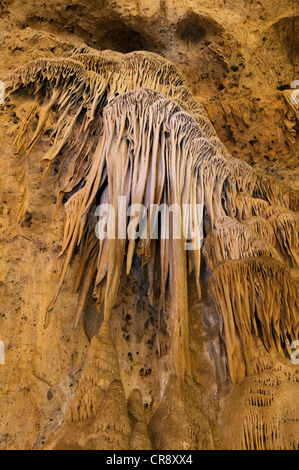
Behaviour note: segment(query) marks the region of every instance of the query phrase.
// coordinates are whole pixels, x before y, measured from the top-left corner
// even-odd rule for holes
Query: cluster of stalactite
[[[220,264],[213,272],[210,280],[214,295],[221,313],[221,318],[229,368],[233,382],[241,382],[248,375],[258,373],[257,352],[253,339],[254,336],[261,339],[263,344],[268,352],[272,348],[283,354],[283,346],[288,347],[290,339],[298,337],[299,330],[298,313],[299,306],[298,302],[299,296],[298,284],[287,268],[277,261],[267,257],[258,257],[240,261],[236,260]]]
[[[205,204],[205,253],[208,267],[212,272],[219,262],[267,256],[291,266],[298,266],[298,215],[294,212],[298,204],[298,195],[273,179],[259,174],[246,164],[230,157],[219,141],[203,107],[194,99],[183,77],[172,64],[153,54],[136,52],[126,55],[108,52],[90,54],[88,48],[82,47],[72,58],[34,61],[19,69],[11,76],[7,86],[12,92],[24,87],[35,96],[16,138],[17,152],[25,164],[20,176],[22,191],[20,218],[27,212],[26,189],[26,158],[36,141],[51,130],[50,147],[42,159],[48,164],[46,173],[59,161],[58,179],[60,183],[59,206],[67,194],[65,206],[65,233],[62,251],[63,266],[58,288],[49,310],[53,307],[76,247],[81,244],[82,260],[78,276],[77,289],[81,289],[79,319],[94,276],[94,294],[100,307],[104,302],[105,320],[109,319],[117,291],[123,263],[126,255],[127,273],[130,269],[135,248],[148,268],[152,284],[158,274],[161,284],[160,306],[165,305],[166,287],[169,277],[171,309],[177,311],[170,320],[173,324],[174,349],[179,349],[178,358],[188,356],[187,343],[187,257],[190,270],[194,269],[199,296],[200,250],[193,251],[188,257],[183,248],[184,241],[168,240],[133,240],[108,239],[97,241],[95,233],[94,207],[97,199],[111,203],[117,212],[118,196],[126,196],[126,211],[129,204],[144,204],[147,210],[151,204],[190,204],[194,209],[197,204]],[[184,373],[188,370],[188,365],[176,365]],[[221,309],[221,319],[228,314],[227,307]],[[30,133],[37,114],[39,122]]]
[[[299,337],[298,281],[293,273],[299,262],[298,214],[299,194],[273,178],[260,174],[245,163],[231,157],[217,137],[204,109],[194,98],[186,82],[174,65],[154,54],[136,52],[126,55],[107,51],[96,53],[83,45],[71,57],[53,60],[39,59],[15,71],[6,84],[11,93],[24,89],[34,98],[16,136],[17,152],[22,164],[20,179],[21,186],[20,219],[30,210],[26,196],[26,178],[27,156],[37,141],[50,133],[49,149],[43,158],[47,175],[56,165],[59,184],[58,207],[64,204],[65,214],[64,238],[61,256],[62,267],[56,295],[48,309],[47,324],[69,266],[79,245],[81,256],[76,288],[79,292],[78,321],[81,317],[91,286],[99,309],[103,308],[105,323],[109,320],[116,297],[124,262],[129,274],[135,252],[141,258],[150,278],[149,298],[162,311],[168,303],[168,328],[171,338],[171,353],[173,373],[182,378],[190,375],[188,335],[188,273],[194,272],[198,294],[200,299],[201,248],[189,252],[184,249],[185,237],[164,239],[97,239],[95,206],[100,203],[111,203],[118,220],[118,196],[126,196],[125,213],[130,204],[143,204],[148,210],[152,204],[190,205],[193,216],[199,203],[204,205],[204,242],[203,251],[212,293],[219,316],[219,332],[225,344],[229,374],[233,383],[241,382],[247,376],[258,372],[256,337],[261,341],[266,352],[273,348],[285,355],[291,341]],[[98,373],[89,365],[82,380],[81,389],[85,402],[70,410],[72,421],[88,418],[100,398],[92,392]],[[153,285],[160,285],[159,299],[153,297]],[[197,234],[202,230],[199,225],[194,227]]]
[[[224,417],[228,424],[228,439],[230,448],[245,450],[298,450],[298,440],[299,436],[298,419],[299,406],[297,401],[294,397],[294,393],[299,383],[299,370],[294,368],[289,361],[281,357],[276,351],[272,351],[271,355],[265,355],[261,353],[257,367],[257,374],[249,376],[244,382],[235,386],[229,398],[229,402]]]

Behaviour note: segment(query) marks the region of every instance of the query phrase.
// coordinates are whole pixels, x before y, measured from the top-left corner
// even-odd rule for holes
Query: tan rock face
[[[0,365],[0,449],[297,449],[299,444],[298,405],[299,370],[293,342],[299,339],[298,104],[292,100],[291,83],[299,79],[298,6],[262,1],[259,5],[211,2],[177,4],[169,2],[88,2],[80,5],[52,0],[42,5],[34,1],[23,5],[15,0],[2,6],[0,25],[0,77],[6,85],[6,99],[0,114],[2,169],[0,176],[1,280],[0,340],[5,345],[5,364]],[[101,241],[96,237],[96,205],[109,202],[118,214],[117,197],[126,195],[128,204],[191,204],[204,204],[203,249],[185,252],[185,240],[168,239],[127,241],[118,239]]]

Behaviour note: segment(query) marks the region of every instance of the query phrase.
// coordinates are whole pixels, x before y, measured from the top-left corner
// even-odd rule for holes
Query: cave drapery
[[[27,157],[39,139],[48,138],[49,147],[41,161],[46,164],[45,176],[57,169],[57,208],[65,207],[64,239],[60,257],[60,274],[56,292],[46,314],[45,327],[51,319],[51,312],[56,315],[55,303],[69,266],[79,246],[80,258],[75,290],[79,292],[77,324],[81,318],[91,291],[104,318],[99,334],[93,338],[87,362],[68,413],[68,419],[59,432],[67,434],[67,426],[94,418],[93,434],[100,433],[104,440],[108,422],[113,421],[112,403],[117,402],[121,408],[124,402],[118,362],[109,329],[109,322],[125,263],[126,273],[130,273],[136,255],[140,258],[149,280],[148,298],[164,319],[170,339],[169,380],[162,403],[149,427],[157,448],[176,448],[169,429],[163,430],[162,420],[171,414],[171,401],[177,410],[182,402],[184,418],[188,423],[190,447],[200,446],[204,440],[207,448],[213,448],[215,438],[198,404],[190,366],[188,320],[188,281],[193,273],[199,302],[203,283],[208,286],[217,319],[218,332],[225,349],[225,367],[234,391],[258,375],[266,375],[273,354],[291,383],[298,383],[298,371],[290,374],[291,342],[299,338],[299,286],[297,277],[299,237],[298,193],[277,180],[256,171],[247,164],[232,157],[218,138],[204,108],[193,96],[184,78],[174,65],[157,55],[145,52],[135,52],[125,55],[110,51],[97,52],[86,46],[74,50],[69,58],[36,60],[16,70],[6,83],[10,94],[25,93],[31,97],[26,117],[19,127],[16,139],[17,157],[21,161],[19,218],[22,222],[30,210],[27,194]],[[202,250],[188,252],[184,250],[184,240],[109,240],[99,241],[95,234],[96,219],[95,208],[99,202],[109,202],[117,210],[117,196],[126,196],[127,205],[136,204],[188,204],[195,210],[196,204],[204,204],[204,242]],[[231,444],[244,448],[295,447],[298,429],[280,436],[279,427],[286,415],[268,416],[264,408],[272,403],[264,381],[256,394],[261,408],[254,415],[245,408],[241,432],[237,419],[230,415]],[[137,446],[147,448],[151,445],[144,419],[138,419],[133,431],[128,420],[120,423],[117,433],[130,436]],[[128,445],[118,437],[116,448]]]

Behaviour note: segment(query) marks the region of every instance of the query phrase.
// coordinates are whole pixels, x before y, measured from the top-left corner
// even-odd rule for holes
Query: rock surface
[[[299,367],[290,362],[290,341],[299,338],[298,237],[299,141],[298,110],[288,99],[291,83],[299,77],[299,6],[293,1],[234,2],[230,1],[175,2],[91,1],[80,3],[52,0],[46,3],[11,0],[0,5],[0,79],[10,83],[14,91],[0,108],[1,191],[0,339],[5,344],[5,365],[0,365],[0,449],[216,449],[220,448],[263,449],[299,449],[298,405]],[[206,200],[208,219],[199,270],[201,299],[194,275],[188,278],[188,351],[187,378],[176,377],[172,362],[177,363],[168,315],[160,318],[159,307],[150,300],[156,297],[161,284],[160,277],[149,296],[150,278],[143,272],[139,258],[134,256],[131,272],[121,271],[118,291],[108,324],[98,312],[91,288],[92,274],[81,291],[74,293],[74,286],[84,258],[87,264],[93,252],[75,250],[48,324],[44,330],[45,313],[55,294],[61,268],[58,257],[65,242],[65,204],[57,210],[57,179],[59,164],[44,178],[41,160],[50,148],[52,130],[58,116],[46,110],[53,90],[43,91],[37,101],[28,92],[30,87],[39,93],[29,62],[40,58],[36,71],[44,67],[43,85],[60,74],[51,70],[50,64],[57,59],[64,63],[75,57],[87,71],[97,66],[86,58],[108,48],[107,58],[118,61],[120,55],[142,50],[149,61],[154,60],[151,53],[161,55],[161,71],[165,60],[173,62],[177,74],[183,74],[190,86],[190,97],[186,100],[182,91],[167,85],[160,91],[180,105],[183,112],[192,112],[221,156],[221,163],[205,169],[205,176]],[[47,117],[46,124],[28,155],[17,154],[16,136],[24,136],[23,146],[28,145],[44,110]],[[141,73],[139,87],[154,88],[153,81]],[[214,210],[217,200],[225,201],[220,213]],[[206,120],[204,107],[213,126]],[[162,78],[155,88],[164,86]],[[64,181],[58,180],[58,190]]]

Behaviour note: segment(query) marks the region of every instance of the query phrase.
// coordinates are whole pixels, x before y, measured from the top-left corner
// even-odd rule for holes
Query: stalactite
[[[250,220],[252,216],[265,217],[268,205],[278,204],[290,208],[289,190],[280,184],[269,184],[269,179],[252,170],[250,166],[231,157],[226,158],[207,139],[216,135],[201,107],[196,105],[185,81],[172,64],[152,54],[133,53],[126,56],[116,53],[112,55],[104,52],[96,55],[76,54],[69,59],[38,60],[16,71],[9,83],[11,91],[30,85],[37,98],[36,105],[19,131],[18,152],[28,152],[45,130],[46,122],[51,111],[57,116],[53,130],[53,144],[43,159],[51,166],[64,149],[65,156],[59,175],[62,185],[59,202],[64,194],[72,193],[75,187],[81,187],[65,204],[66,218],[62,256],[63,264],[57,292],[49,308],[49,313],[53,307],[77,244],[82,245],[82,261],[77,289],[83,276],[78,314],[80,318],[93,279],[96,274],[95,291],[99,307],[104,302],[105,321],[109,319],[118,287],[124,256],[127,255],[127,272],[129,272],[136,247],[135,241],[130,239],[127,249],[124,240],[108,240],[100,243],[100,250],[94,236],[85,238],[89,214],[99,191],[108,183],[109,200],[117,213],[117,196],[126,196],[127,204],[145,204],[147,210],[153,204],[190,204],[193,208],[199,203],[205,203],[209,224],[205,226],[210,238],[205,247],[209,269],[213,270],[221,260],[268,256],[281,260],[280,256],[267,238],[271,231],[266,223],[255,221],[255,235],[248,225],[238,223],[233,218],[235,213],[240,222]],[[184,239],[167,248],[168,242],[161,241],[162,306],[165,302],[164,295],[167,272],[177,289],[172,289],[174,315],[169,321],[173,334],[176,367],[185,373],[181,360],[188,362],[187,325],[181,330],[182,324],[186,323],[186,257],[182,250]],[[296,263],[296,234],[283,229],[281,215],[275,231],[292,262]],[[140,240],[137,247],[144,264],[151,258],[149,241]],[[38,126],[26,145],[25,134],[38,109],[39,115]],[[190,256],[196,275],[199,295],[200,256]],[[197,120],[183,111],[173,98],[194,114]],[[176,301],[176,292],[184,279],[185,284]],[[95,118],[103,108],[103,119]],[[291,217],[288,211],[284,221]],[[119,92],[124,93],[113,99]],[[173,253],[169,258],[169,248]],[[77,139],[78,132],[82,139]],[[165,92],[169,98],[160,93]]]
[[[275,234],[274,230],[272,226],[265,218],[259,216],[255,216],[248,218],[244,223],[244,225],[254,232],[258,234],[262,239],[264,239],[273,246],[275,246]]]
[[[228,261],[217,266],[213,271],[210,282],[217,304],[220,318],[223,323],[223,338],[226,345],[228,364],[232,379],[235,383],[239,363],[235,359],[237,339],[241,341],[242,351],[242,358],[249,374],[257,372],[254,359],[256,351],[253,342],[253,335],[259,337],[267,350],[273,347],[282,354],[282,344],[289,342],[289,337],[293,342],[299,335],[299,325],[298,318],[299,306],[298,302],[299,284],[288,269],[281,263],[271,258],[260,257],[246,259],[242,261]]]
[[[288,257],[291,267],[299,267],[299,217],[297,213],[292,212],[288,211],[289,212],[283,212],[275,216],[270,219],[275,231],[279,246],[282,252]]]
[[[281,257],[270,241],[264,236],[261,228],[257,234],[253,231],[248,223],[244,224],[238,222],[228,217],[225,217],[215,220],[213,234],[209,235],[206,239],[204,247],[204,252],[208,267],[212,272],[220,261],[229,260],[235,260],[249,258],[253,258],[261,256],[269,256],[279,261],[283,261]],[[274,231],[268,222],[266,236],[270,233],[274,239]],[[263,224],[262,226],[264,229],[266,221],[262,218]],[[250,222],[255,219],[249,219]],[[259,226],[262,224],[259,221]]]

